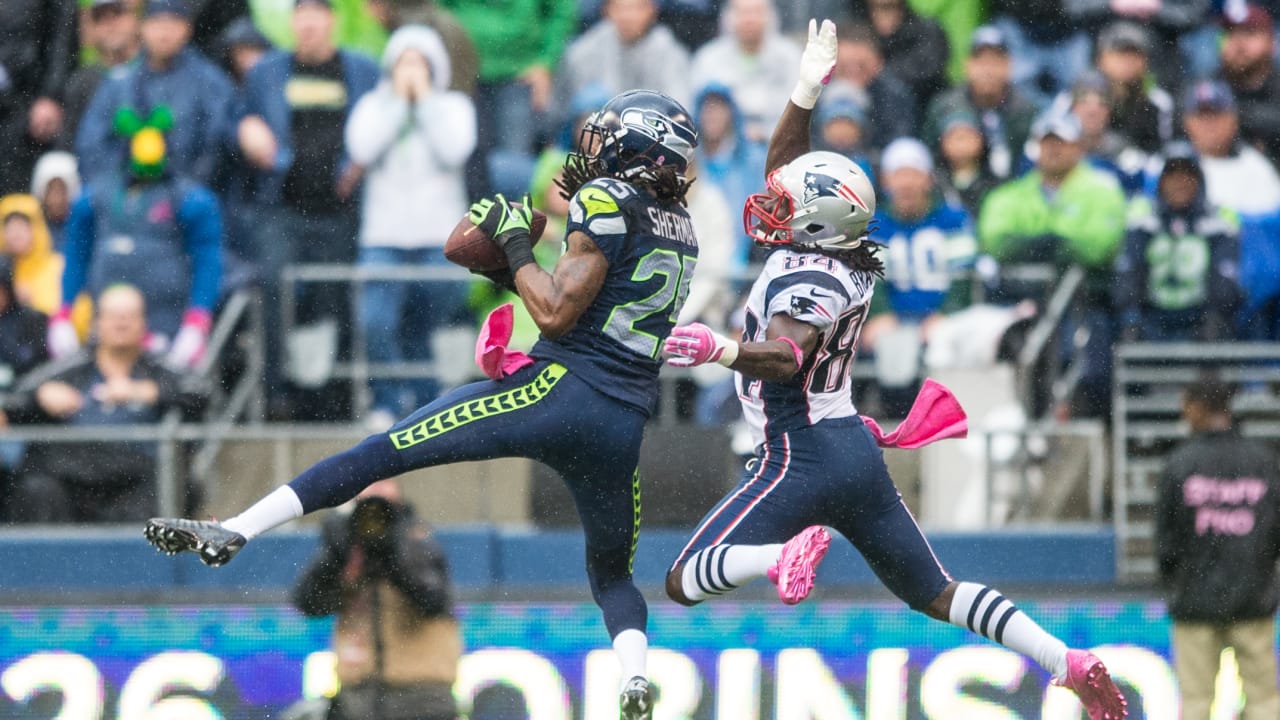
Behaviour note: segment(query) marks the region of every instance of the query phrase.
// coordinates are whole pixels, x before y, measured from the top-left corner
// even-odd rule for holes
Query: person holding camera
[[[333,644],[340,689],[331,704],[326,720],[454,720],[458,714],[452,690],[462,649],[459,625],[452,615],[452,597],[444,553],[423,522],[417,519],[393,479],[373,484],[358,496],[354,510],[348,515],[332,515],[322,528],[323,548],[304,573],[295,589],[294,602],[302,613],[313,617],[336,615]]]

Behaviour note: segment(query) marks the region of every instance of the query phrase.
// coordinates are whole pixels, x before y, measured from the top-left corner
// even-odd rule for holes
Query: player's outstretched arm
[[[783,314],[777,314],[772,317],[766,330],[767,341],[740,343],[719,334],[700,323],[676,327],[664,343],[668,364],[679,367],[689,367],[714,361],[750,377],[768,381],[786,381],[795,375],[803,365],[805,359],[816,347],[820,333],[816,327]]]
[[[550,339],[559,337],[570,331],[601,289],[608,272],[608,260],[588,235],[580,231],[572,231],[567,238],[567,249],[550,274],[533,263],[521,266],[514,276],[520,297],[544,336]]]
[[[836,64],[837,44],[835,25],[831,20],[823,20],[820,30],[816,20],[810,19],[809,38],[802,55],[799,79],[775,129],[769,143],[766,164],[766,173],[770,172],[810,151],[810,125],[812,112],[824,86],[828,83]]]

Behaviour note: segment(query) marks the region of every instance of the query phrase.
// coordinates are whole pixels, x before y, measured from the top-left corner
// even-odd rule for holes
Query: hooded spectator
[[[0,249],[14,260],[14,287],[19,301],[47,315],[53,315],[59,307],[63,269],[63,257],[54,250],[52,240],[36,198],[26,194],[15,194],[0,198]]]
[[[71,204],[79,197],[81,190],[81,181],[78,171],[78,164],[73,154],[56,150],[41,156],[34,169],[31,186],[31,192],[39,201],[53,240],[54,249],[61,252],[64,228],[70,213]]]
[[[765,175],[765,147],[748,139],[745,134],[743,121],[730,89],[722,85],[713,84],[701,89],[693,107],[695,121],[699,131],[701,181],[716,185],[731,207],[739,210],[744,207],[748,196],[763,186]],[[740,270],[746,263],[754,245],[744,233],[739,233],[738,249],[734,256],[733,270]]]

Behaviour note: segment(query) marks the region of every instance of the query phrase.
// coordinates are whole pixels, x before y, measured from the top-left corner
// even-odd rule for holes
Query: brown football
[[[502,269],[508,267],[508,261],[503,251],[477,226],[470,221],[469,216],[464,215],[454,228],[447,239],[444,251],[446,259],[469,270],[489,271]],[[530,230],[531,241],[536,244],[545,230],[547,222],[546,214],[534,208]],[[519,206],[519,203],[511,202],[511,206]]]

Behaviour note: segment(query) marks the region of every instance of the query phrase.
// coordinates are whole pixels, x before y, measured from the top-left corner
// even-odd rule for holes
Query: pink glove
[[[208,310],[200,308],[190,308],[185,312],[182,324],[171,345],[166,361],[172,367],[184,369],[193,369],[203,356],[206,350],[212,325],[212,317]]]
[[[78,336],[70,318],[71,312],[71,306],[65,304],[56,314],[51,317],[48,324],[46,341],[49,353],[54,359],[65,357],[74,353],[80,349],[80,344]]]
[[[664,343],[663,350],[668,357],[667,363],[676,367],[691,367],[711,362],[716,362],[726,367],[730,366],[737,358],[739,350],[738,343],[719,334],[701,323],[693,323],[688,325],[675,327]]]

